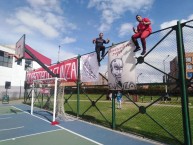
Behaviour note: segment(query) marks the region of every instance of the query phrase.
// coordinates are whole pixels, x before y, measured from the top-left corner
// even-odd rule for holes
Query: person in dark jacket
[[[102,57],[102,60],[104,58],[105,50],[105,46],[102,44],[106,44],[110,42],[110,40],[109,39],[105,40],[103,38],[103,33],[99,33],[99,38],[93,39],[93,44],[95,44],[95,50],[97,54],[97,58],[99,66],[100,66],[100,61]],[[102,51],[101,57],[100,59],[100,51]]]

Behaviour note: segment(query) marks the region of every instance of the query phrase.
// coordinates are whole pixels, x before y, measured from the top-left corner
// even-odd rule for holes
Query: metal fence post
[[[187,145],[192,145],[191,137],[190,122],[189,114],[188,103],[187,89],[186,78],[185,61],[185,55],[183,39],[182,31],[182,27],[180,21],[178,21],[177,24],[176,35],[177,39],[177,43],[178,61],[179,75],[181,96],[182,111],[184,134],[184,144]]]
[[[80,106],[80,55],[78,55],[78,69],[77,82],[77,118],[79,116]]]
[[[115,123],[116,125],[115,119],[116,121],[115,114],[116,116],[115,111],[115,102],[116,94],[114,90],[112,93],[112,129],[115,129]]]

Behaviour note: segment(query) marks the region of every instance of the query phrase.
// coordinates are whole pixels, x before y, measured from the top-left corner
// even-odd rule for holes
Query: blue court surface
[[[106,128],[96,125],[82,121],[76,118],[70,120],[60,121],[60,125],[52,126],[49,120],[52,120],[52,114],[48,112],[44,111],[36,111],[40,113],[34,113],[34,115],[30,115],[30,106],[22,104],[20,105],[16,105],[12,106],[7,104],[8,105],[0,105],[0,145],[60,145],[159,145],[160,143],[145,139],[141,137],[123,133]]]

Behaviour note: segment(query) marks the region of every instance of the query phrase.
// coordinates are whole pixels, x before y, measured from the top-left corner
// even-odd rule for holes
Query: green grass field
[[[122,109],[116,109],[116,120],[115,118],[116,125],[116,129],[121,131],[133,133],[142,136],[159,141],[166,143],[175,144],[180,144],[179,142],[183,143],[183,132],[182,113],[182,109],[180,103],[180,99],[173,97],[171,101],[163,102],[165,101],[160,101],[147,108],[145,114],[138,113],[139,109],[136,105],[131,102],[125,97],[123,97]],[[107,100],[105,95],[94,105],[88,98],[88,97],[93,101],[97,100],[101,95],[91,95],[87,96],[83,95],[80,95],[80,101],[79,108],[80,106],[79,115],[84,120],[98,124],[111,128],[112,122],[112,105],[111,101]],[[77,112],[77,95],[72,95],[65,104],[65,111],[68,113],[76,116]],[[158,97],[141,96],[136,103],[139,106],[143,106],[145,107],[158,98]],[[189,112],[190,110],[190,117],[191,127],[193,130],[193,107],[190,107]],[[137,112],[138,114],[134,116]],[[191,100],[192,103],[192,97]]]

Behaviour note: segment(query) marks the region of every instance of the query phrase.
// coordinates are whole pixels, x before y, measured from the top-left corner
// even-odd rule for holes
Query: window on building
[[[4,55],[4,51],[0,51],[0,56],[3,57]]]
[[[22,63],[22,58],[21,60],[17,60],[17,65],[20,65],[21,67]]]
[[[191,62],[192,60],[192,58],[190,57],[186,57],[186,62]]]
[[[0,50],[0,66],[9,67],[11,68],[12,66],[13,56],[11,56],[6,52]]]
[[[25,63],[25,70],[30,70],[32,67],[32,60],[27,60],[26,58]]]
[[[187,64],[187,69],[190,69],[188,70],[192,69],[193,69],[193,68],[192,64]]]

